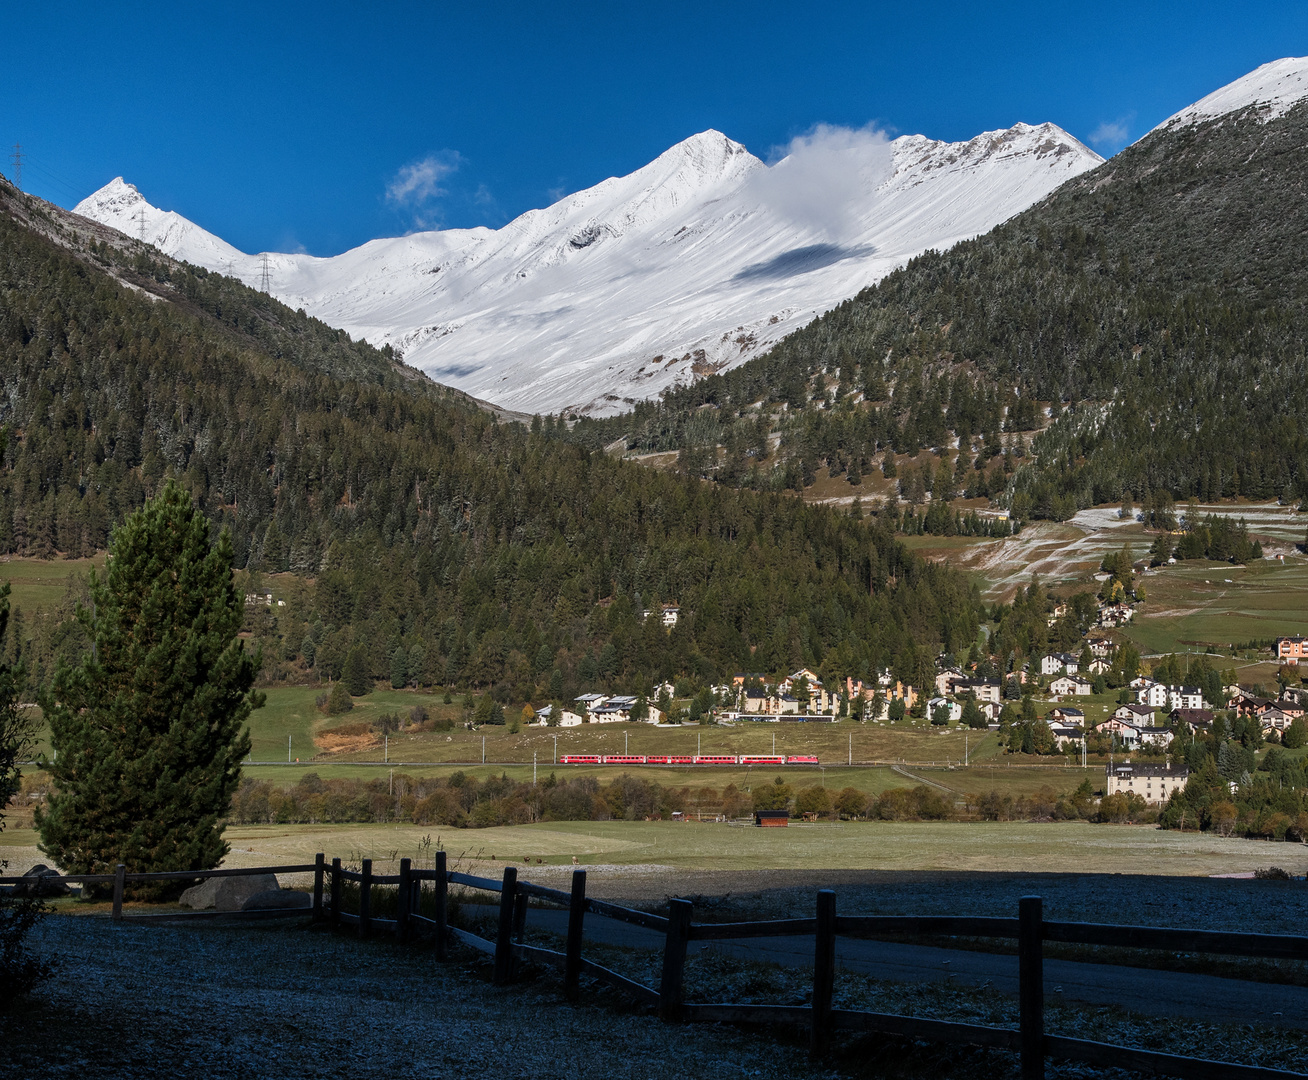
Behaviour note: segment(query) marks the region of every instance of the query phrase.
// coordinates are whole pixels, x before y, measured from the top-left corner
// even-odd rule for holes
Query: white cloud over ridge
[[[457,151],[444,150],[428,155],[420,161],[403,166],[387,186],[386,195],[387,201],[399,206],[418,206],[447,194],[446,189],[441,186],[443,181],[458,170],[462,162],[462,157]]]
[[[893,170],[893,147],[885,133],[871,126],[857,129],[823,124],[792,140],[783,148],[774,148],[771,158],[776,162],[767,169],[758,171],[750,180],[751,194],[795,223],[806,226],[831,241],[848,234],[855,219],[864,216],[869,210],[869,195],[888,180]]]
[[[1111,121],[1103,121],[1098,126],[1088,137],[1088,141],[1097,149],[1110,155],[1125,146],[1129,141],[1129,125],[1132,117],[1124,117]]]

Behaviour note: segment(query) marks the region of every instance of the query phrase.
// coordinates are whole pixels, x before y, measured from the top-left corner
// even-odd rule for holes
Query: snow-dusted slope
[[[631,175],[607,180],[542,210],[529,211],[502,228],[430,232],[373,242],[331,258],[269,253],[270,289],[279,299],[378,344],[390,343],[432,377],[508,408],[531,412],[563,409],[610,414],[677,383],[742,362],[917,254],[988,230],[1102,160],[1059,128],[1021,124],[951,145],[911,135],[890,142],[866,133],[820,131],[771,168],[716,130],[692,136]],[[264,255],[245,255],[181,217],[155,209],[119,178],[78,205],[76,212],[136,236],[141,232],[166,253],[260,285]]]
[[[1285,114],[1290,108],[1308,96],[1308,57],[1282,59],[1267,63],[1176,113],[1157,127],[1161,128],[1192,125],[1257,106],[1259,122],[1267,122]]]

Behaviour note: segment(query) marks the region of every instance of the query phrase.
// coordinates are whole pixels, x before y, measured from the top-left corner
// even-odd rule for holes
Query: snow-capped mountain
[[[1296,104],[1308,96],[1308,57],[1282,59],[1267,63],[1176,113],[1159,125],[1155,130],[1193,125],[1256,106],[1258,120],[1265,123],[1285,114]]]
[[[794,144],[789,155],[770,167],[718,131],[702,132],[671,148],[647,166],[522,215],[502,228],[435,231],[370,242],[333,258],[267,253],[270,291],[281,300],[379,345],[389,343],[431,377],[507,408],[530,412],[573,410],[607,415],[677,384],[742,362],[925,250],[942,248],[990,229],[1103,160],[1057,126],[1021,124],[952,145],[912,135],[890,141],[866,132],[823,130]],[[176,214],[158,210],[120,177],[76,206],[75,212],[149,241],[168,254],[260,286],[265,255],[246,255]]]

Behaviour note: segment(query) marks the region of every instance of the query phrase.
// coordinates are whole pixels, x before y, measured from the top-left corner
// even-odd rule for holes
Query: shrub
[[[333,686],[326,703],[326,713],[333,716],[345,713],[353,709],[353,703],[350,695],[343,682],[338,681]]]

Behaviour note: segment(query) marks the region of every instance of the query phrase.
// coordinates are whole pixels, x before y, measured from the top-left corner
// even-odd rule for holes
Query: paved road
[[[1048,959],[1044,963],[1046,999],[1117,1006],[1137,1013],[1187,1017],[1225,1023],[1273,1023],[1308,1030],[1308,988],[1245,981],[1206,975]],[[990,988],[1010,996],[1018,995],[1017,956],[855,939],[837,938],[837,962],[846,969],[897,982],[944,982]],[[692,944],[690,948],[706,946],[717,954],[812,969],[815,945],[812,935]],[[640,948],[663,949],[664,937],[661,933],[593,914],[586,915],[584,938],[595,943]],[[566,934],[567,911],[532,907],[527,918],[530,926],[560,934]],[[497,909],[485,907],[487,915]]]

